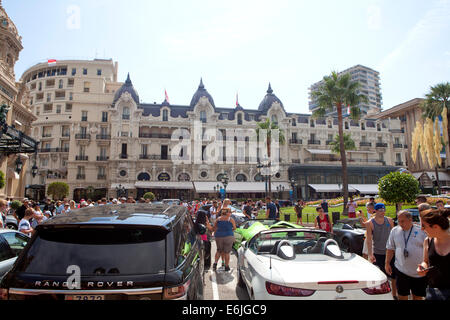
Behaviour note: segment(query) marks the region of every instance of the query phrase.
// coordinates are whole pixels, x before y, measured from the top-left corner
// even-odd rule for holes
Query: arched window
[[[264,177],[259,173],[254,177],[254,179],[256,182],[260,182],[264,181]]]
[[[247,181],[247,177],[243,174],[238,174],[236,177],[236,181],[241,182],[245,182]]]
[[[130,108],[128,107],[123,107],[123,114],[122,118],[125,120],[129,120],[130,118]]]
[[[158,181],[170,181],[170,177],[168,173],[162,172],[164,173],[159,174],[158,177]]]
[[[220,173],[222,174],[217,175],[217,179],[216,177],[217,181],[221,182],[222,181],[222,177],[226,174]]]
[[[182,173],[178,175],[178,181],[190,181],[190,177],[189,174],[185,173]]]
[[[144,173],[140,173],[138,176],[138,181],[150,181],[150,175],[148,173],[142,172]]]
[[[168,110],[163,110],[163,121],[168,121]]]
[[[242,114],[239,113],[237,117],[237,123],[238,125],[242,125]]]

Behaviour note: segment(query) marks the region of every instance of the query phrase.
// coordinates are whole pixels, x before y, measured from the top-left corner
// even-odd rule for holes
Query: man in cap
[[[391,231],[394,226],[394,221],[390,218],[385,216],[386,206],[382,203],[378,203],[374,205],[375,215],[366,223],[367,233],[367,243],[368,257],[369,261],[379,267],[382,272],[391,280],[395,279],[394,265],[395,261],[395,256],[390,263],[392,269],[392,273],[388,275],[385,269],[386,253],[386,245]],[[392,294],[395,300],[397,297],[396,286],[395,281],[391,281],[392,289]]]

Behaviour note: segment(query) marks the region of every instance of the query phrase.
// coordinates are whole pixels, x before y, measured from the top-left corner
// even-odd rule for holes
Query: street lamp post
[[[292,199],[294,203],[297,201],[297,193],[296,186],[297,186],[296,182],[294,178],[291,178],[290,182],[291,184],[293,195],[293,199]]]
[[[226,197],[226,190],[229,180],[229,178],[226,173],[222,176],[222,177],[221,181],[224,187],[225,195],[225,199]]]
[[[281,197],[281,193],[284,192],[284,188],[285,190],[284,186],[282,186],[281,184],[276,187],[278,194],[278,199],[282,198]]]
[[[123,196],[125,195],[126,191],[125,187],[120,184],[116,187],[117,198],[119,199]]]
[[[268,195],[268,175],[266,174],[262,175],[262,176],[265,182],[265,197],[269,196]],[[257,169],[258,169],[260,173],[263,168],[268,168],[271,166],[269,165],[265,165],[261,164],[260,160],[258,159]]]

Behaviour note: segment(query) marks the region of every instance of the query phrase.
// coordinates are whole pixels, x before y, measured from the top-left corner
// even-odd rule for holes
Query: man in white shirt
[[[406,210],[403,210],[398,213],[398,225],[391,230],[386,246],[386,252],[385,269],[388,274],[392,274],[392,269],[390,265],[391,260],[395,255],[395,263],[394,263],[398,295],[399,300],[408,300],[408,296],[412,294],[413,300],[423,300],[426,295],[427,280],[426,277],[420,277],[417,272],[417,266],[423,261],[423,245],[426,235],[419,226],[414,226],[411,213]]]

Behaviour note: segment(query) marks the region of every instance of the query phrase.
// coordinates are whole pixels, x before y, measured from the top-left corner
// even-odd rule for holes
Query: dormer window
[[[168,121],[168,110],[163,110],[163,121]]]
[[[127,120],[131,119],[130,118],[130,111],[129,107],[125,107],[124,106],[123,111],[122,119]]]
[[[294,117],[292,120],[292,126],[296,126],[296,120]]]
[[[271,116],[272,123],[276,124],[277,125],[278,124],[278,120],[276,115],[272,115],[272,118]]]
[[[200,120],[202,123],[206,123],[207,122],[206,111],[200,111]]]
[[[243,121],[242,120],[242,114],[238,114],[237,119],[237,123],[238,125],[242,125]]]

